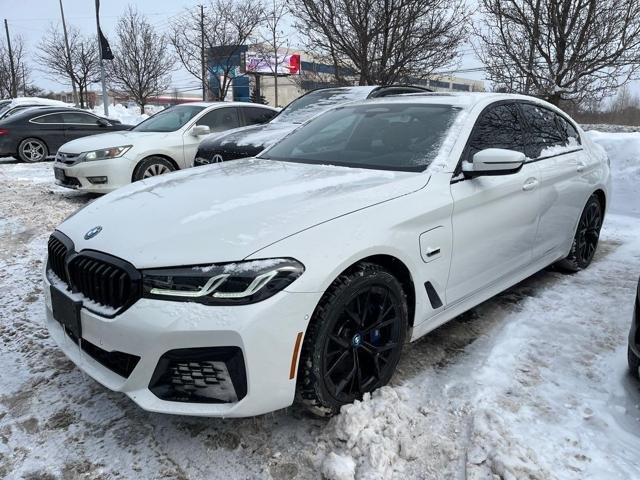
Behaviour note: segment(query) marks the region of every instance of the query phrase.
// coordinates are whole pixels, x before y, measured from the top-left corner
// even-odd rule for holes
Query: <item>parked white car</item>
[[[268,121],[278,113],[276,109],[267,106],[243,102],[195,102],[171,107],[160,112],[127,131],[91,136],[69,142],[60,147],[53,166],[56,183],[62,186],[95,193],[107,193],[132,182],[191,166],[200,141],[211,132],[221,132],[234,128]]]
[[[297,398],[317,413],[329,414],[391,380],[405,341],[414,340],[554,262],[570,272],[587,267],[593,258],[607,204],[611,171],[604,151],[593,143],[567,115],[550,104],[528,97],[497,94],[420,94],[371,100],[337,107],[309,121],[256,158],[216,164],[139,182],[95,201],[62,223],[50,238],[45,280],[47,324],[52,337],[71,360],[105,387],[125,393],[144,409],[168,413],[227,417],[256,415],[288,406]]]

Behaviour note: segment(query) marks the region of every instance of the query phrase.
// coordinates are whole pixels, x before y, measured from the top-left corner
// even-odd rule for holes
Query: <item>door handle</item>
[[[536,189],[539,183],[539,181],[535,178],[528,178],[523,185],[522,189],[525,191],[531,191]]]
[[[577,163],[576,170],[578,172],[582,172],[585,170],[586,166],[586,165],[584,162],[580,161]]]

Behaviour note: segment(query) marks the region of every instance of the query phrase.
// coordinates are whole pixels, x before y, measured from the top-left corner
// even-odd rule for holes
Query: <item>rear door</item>
[[[580,179],[580,171],[586,168],[586,155],[582,147],[580,137],[575,127],[559,113],[533,103],[521,102],[520,106],[529,132],[526,149],[527,157],[538,164],[540,172],[541,214],[533,254],[536,259],[549,255],[554,255],[565,250],[573,237],[575,225],[584,206],[585,196],[585,188]]]
[[[79,138],[100,133],[104,133],[106,129],[98,123],[98,118],[90,114],[82,112],[65,112],[61,114],[65,125],[65,135],[66,141],[70,141]]]
[[[536,163],[526,163],[518,173],[494,176],[481,176],[471,179],[458,176],[452,180],[451,189],[454,205],[452,218],[453,252],[447,290],[447,303],[451,305],[468,297],[492,284],[505,280],[531,262],[533,242],[536,234],[539,211],[539,193],[536,187],[538,168]],[[470,161],[476,152],[489,148],[500,148],[524,152],[525,144],[522,117],[516,103],[504,102],[489,106],[478,117],[462,157],[461,162]]]
[[[54,155],[62,144],[66,143],[65,134],[65,126],[62,117],[60,113],[53,113],[36,116],[29,121],[29,135],[40,138],[46,143],[50,154]]]

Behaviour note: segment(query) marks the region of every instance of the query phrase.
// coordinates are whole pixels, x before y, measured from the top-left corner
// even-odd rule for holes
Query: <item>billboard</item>
[[[246,61],[246,73],[273,74],[276,70],[276,61],[275,56],[271,55],[260,54],[252,52],[247,52],[245,57]],[[277,74],[281,75],[295,75],[300,73],[300,54],[290,54],[288,55],[278,56]]]

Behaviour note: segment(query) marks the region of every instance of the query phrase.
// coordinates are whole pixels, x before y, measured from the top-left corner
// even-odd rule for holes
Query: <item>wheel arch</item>
[[[409,329],[413,328],[414,324],[416,305],[416,294],[414,282],[410,271],[403,261],[393,255],[385,254],[375,254],[360,259],[354,262],[339,273],[331,283],[335,282],[336,279],[352,270],[362,263],[370,263],[378,265],[391,273],[398,281],[401,285],[406,296],[408,316],[408,323]]]
[[[131,176],[131,181],[134,182],[135,175],[142,162],[148,159],[155,157],[162,158],[168,161],[172,164],[176,171],[180,169],[179,165],[173,158],[168,155],[160,153],[150,154],[145,156],[138,161],[132,171]]]
[[[593,193],[598,199],[602,207],[602,209],[603,217],[606,210],[607,203],[606,200],[606,195],[603,189],[598,189],[593,192]]]

